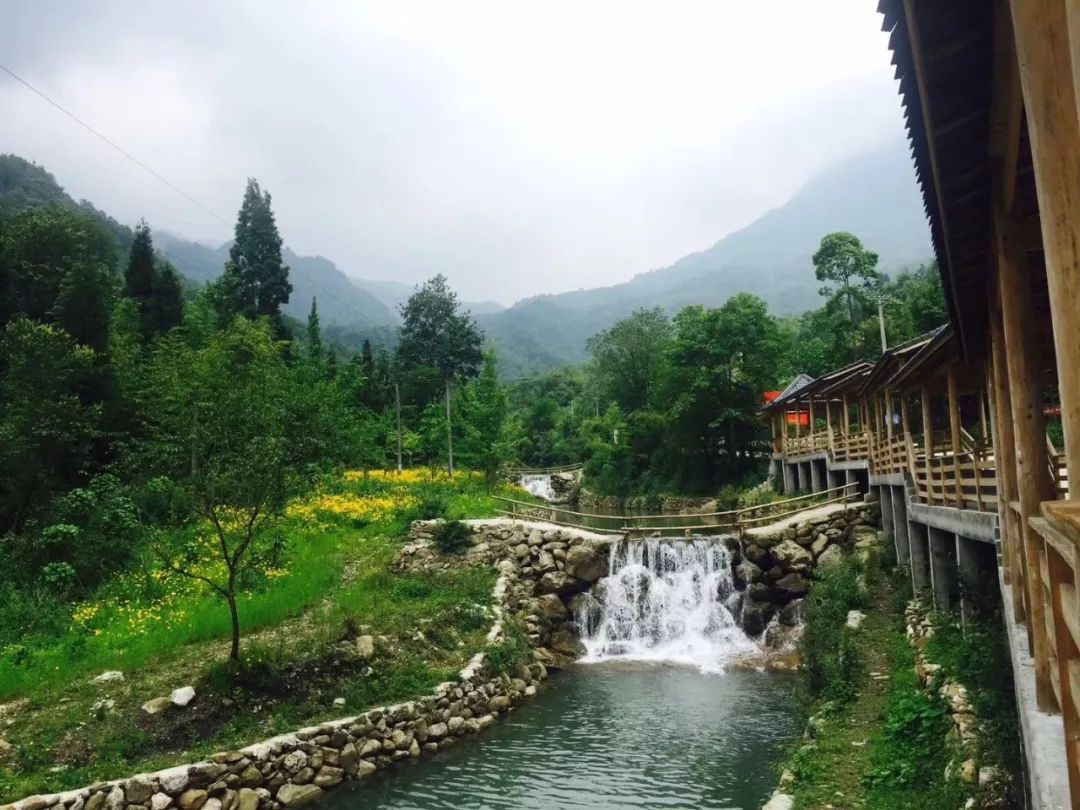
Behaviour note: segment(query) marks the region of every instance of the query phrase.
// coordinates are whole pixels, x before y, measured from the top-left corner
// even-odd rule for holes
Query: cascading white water
[[[555,493],[552,487],[550,474],[528,474],[521,477],[519,481],[520,486],[534,496],[541,498],[550,502],[555,499]]]
[[[590,598],[584,600],[576,618],[587,652],[584,663],[619,658],[633,660],[668,661],[696,666],[706,672],[722,671],[728,663],[757,651],[759,646],[744,633],[734,616],[740,599],[733,582],[731,554],[721,538],[671,539],[653,538],[638,540],[625,540],[612,545],[608,577],[596,584]]]

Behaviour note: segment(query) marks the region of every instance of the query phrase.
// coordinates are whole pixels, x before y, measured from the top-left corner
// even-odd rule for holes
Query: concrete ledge
[[[998,516],[996,512],[979,512],[942,506],[930,506],[908,499],[908,516],[910,520],[941,530],[979,541],[996,544],[998,535]]]
[[[906,485],[906,477],[904,473],[895,473],[884,475],[870,475],[869,482],[871,486],[879,486],[883,485],[900,487]]]
[[[1012,605],[1011,586],[1001,581],[1000,585],[1004,607],[1004,614],[1014,681],[1029,801],[1030,810],[1066,810],[1069,806],[1069,793],[1063,725],[1060,716],[1041,712],[1036,708],[1034,662],[1028,652],[1028,642],[1026,628],[1015,621]]]

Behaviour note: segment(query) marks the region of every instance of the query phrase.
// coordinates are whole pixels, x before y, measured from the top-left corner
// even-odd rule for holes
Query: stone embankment
[[[472,544],[462,555],[449,556],[441,554],[431,543],[438,521],[418,521],[412,525],[409,542],[399,553],[395,566],[401,570],[443,570],[460,566],[496,567],[509,584],[504,598],[507,611],[520,616],[523,629],[539,661],[550,667],[563,667],[585,652],[573,625],[573,618],[578,612],[582,595],[597,581],[608,574],[609,552],[615,538],[578,529],[557,527],[551,524],[494,519],[467,521],[473,533]]]
[[[1004,793],[1003,776],[999,769],[991,765],[979,765],[979,725],[966,687],[944,670],[941,665],[930,661],[925,645],[935,632],[931,613],[917,599],[911,601],[905,610],[906,634],[913,649],[915,660],[915,673],[921,684],[929,690],[935,690],[945,702],[952,725],[951,734],[956,736],[958,756],[948,764],[948,772],[956,774],[966,784],[977,784],[984,796],[983,807],[999,806],[991,801],[994,796]]]
[[[799,603],[809,590],[811,573],[817,566],[828,566],[839,562],[846,548],[865,555],[875,553],[879,545],[878,531],[875,525],[879,508],[877,503],[863,502],[852,504],[834,504],[807,511],[782,522],[748,530],[744,538],[734,572],[736,587],[746,590],[742,605],[742,627],[749,636],[759,636],[776,616],[781,625],[790,627],[797,623]]]

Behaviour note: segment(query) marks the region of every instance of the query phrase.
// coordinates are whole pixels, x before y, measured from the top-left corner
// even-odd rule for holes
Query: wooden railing
[[[572,472],[580,470],[584,467],[583,463],[573,464],[553,467],[539,468],[510,467],[506,469],[508,474],[520,476],[525,475],[536,475],[555,474],[565,472]]]
[[[833,456],[835,461],[856,461],[867,460],[870,456],[870,434],[866,430],[853,433],[834,435],[833,444]]]
[[[787,438],[787,455],[802,455],[821,451],[825,451],[829,449],[829,438],[827,433],[822,432],[804,436],[794,437]]]
[[[1058,499],[1067,499],[1069,491],[1068,471],[1064,454],[1057,449],[1048,434],[1046,441],[1047,445],[1047,461]]]
[[[534,520],[606,534],[632,534],[657,533],[671,535],[715,534],[721,532],[742,534],[746,529],[791,517],[801,512],[831,504],[850,501],[860,497],[855,483],[839,487],[735,510],[675,515],[606,515],[568,510],[501,496],[493,496],[506,507],[496,512],[515,520]]]

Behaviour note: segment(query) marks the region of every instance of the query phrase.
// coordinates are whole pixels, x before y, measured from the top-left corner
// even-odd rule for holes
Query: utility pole
[[[878,296],[877,301],[881,343],[881,349],[883,354],[887,351],[887,347],[885,327],[883,312],[883,306],[884,296]]]
[[[401,415],[401,410],[400,389],[399,384],[394,382],[395,398],[396,420],[397,442],[397,469],[399,473],[403,470],[402,460],[402,438]]]
[[[451,412],[451,381],[447,379],[445,385],[445,396],[448,452],[448,467],[449,475],[453,477],[454,471]]]

